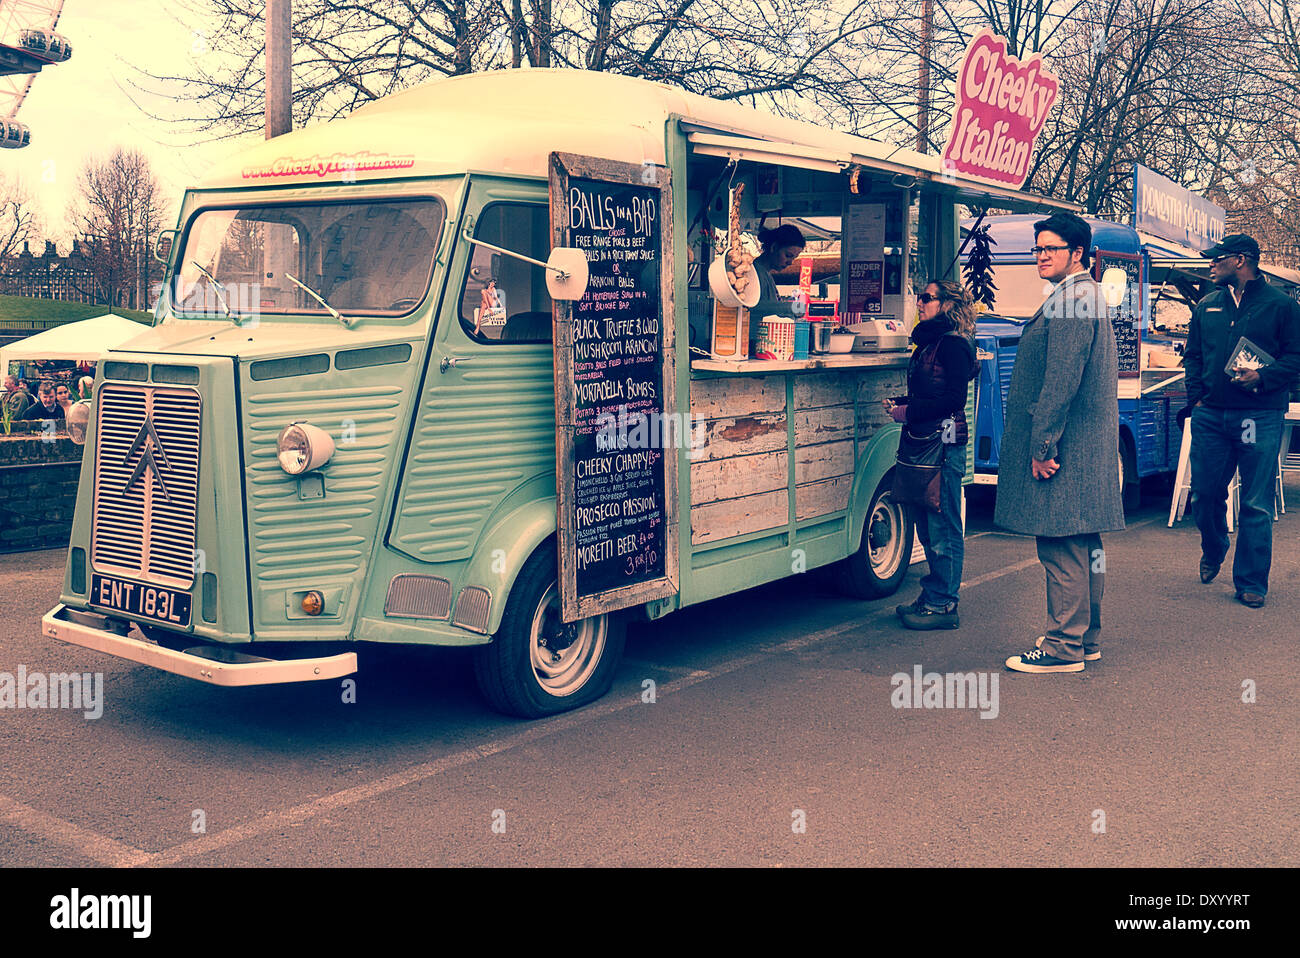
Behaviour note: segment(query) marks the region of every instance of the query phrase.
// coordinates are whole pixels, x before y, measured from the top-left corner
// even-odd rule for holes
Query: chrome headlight
[[[335,451],[334,441],[325,431],[311,424],[301,422],[288,425],[281,432],[277,440],[277,453],[279,464],[288,475],[297,475],[320,468],[328,461]]]
[[[90,400],[81,400],[69,406],[65,412],[65,426],[69,437],[76,445],[84,445],[86,442],[88,425],[90,416]]]

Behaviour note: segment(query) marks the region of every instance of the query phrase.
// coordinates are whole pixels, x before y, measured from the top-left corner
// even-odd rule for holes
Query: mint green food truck
[[[584,705],[610,689],[630,618],[658,619],[686,606],[831,564],[851,595],[872,600],[897,591],[912,556],[912,523],[888,492],[898,433],[880,399],[902,393],[906,351],[861,351],[768,361],[705,352],[720,295],[709,268],[735,230],[806,217],[835,222],[844,250],[841,314],[914,321],[914,289],[955,269],[959,204],[1029,211],[1065,205],[945,173],[935,158],[644,81],[581,70],[499,71],[433,82],[252,148],[184,194],[177,226],[158,239],[167,272],[153,327],[100,359],[93,397],[69,414],[69,430],[86,445],[61,601],[42,619],[45,635],[208,683],[231,686],[335,679],[355,673],[360,643],[475,647],[477,683],[493,708],[530,718]]]

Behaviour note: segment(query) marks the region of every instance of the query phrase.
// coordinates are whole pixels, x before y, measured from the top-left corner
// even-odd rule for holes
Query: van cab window
[[[329,314],[327,309],[290,277],[297,279],[345,316],[363,314],[396,316],[409,313],[425,298],[444,215],[442,204],[434,198],[404,201],[386,200],[267,206],[206,210],[196,216],[187,230],[182,257],[178,262],[172,297],[180,314],[225,315],[227,307],[232,314]]]
[[[481,342],[517,342],[548,343],[552,341],[552,304],[546,285],[544,271],[539,267],[479,246],[473,246],[470,267],[463,287],[460,305],[460,321],[471,338]],[[494,203],[485,208],[477,220],[474,238],[545,262],[550,252],[549,208],[542,204]]]

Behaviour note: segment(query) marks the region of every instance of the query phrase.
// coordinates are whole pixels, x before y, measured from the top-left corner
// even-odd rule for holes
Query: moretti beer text
[[[591,275],[585,296],[573,305],[574,509],[579,594],[590,594],[663,576],[665,556],[663,454],[658,430],[636,429],[635,424],[658,420],[664,408],[659,388],[662,358],[659,248],[661,227],[657,188],[572,179],[567,199],[572,244],[587,253]]]

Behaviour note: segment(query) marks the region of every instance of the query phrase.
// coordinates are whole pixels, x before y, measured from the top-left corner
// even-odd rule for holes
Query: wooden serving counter
[[[693,359],[691,363],[691,373],[746,375],[764,375],[776,373],[827,370],[844,370],[878,368],[906,368],[911,353],[907,351],[895,351],[883,353],[835,353],[819,354],[803,360],[779,361],[750,359],[741,361],[706,359]]]
[[[855,477],[879,430],[894,423],[880,400],[904,393],[908,353],[833,354],[792,362],[753,360],[738,363],[696,358],[691,364],[690,410],[696,442],[690,456],[691,545],[696,550],[743,536],[781,534],[792,540],[806,526],[819,524],[828,534],[835,519],[841,529],[852,500]]]

